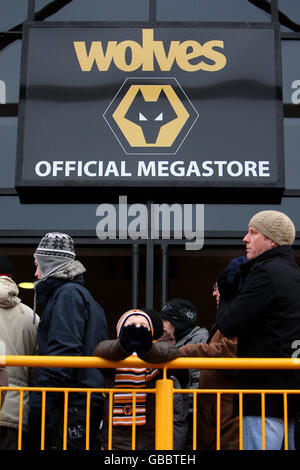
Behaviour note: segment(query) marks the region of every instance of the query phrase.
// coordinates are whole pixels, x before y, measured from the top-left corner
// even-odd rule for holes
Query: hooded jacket
[[[0,341],[4,342],[6,355],[31,355],[35,354],[36,348],[36,337],[39,320],[38,316],[34,315],[32,310],[27,306],[23,304],[18,296],[18,287],[10,277],[2,276],[0,278]],[[0,425],[14,428],[18,428],[19,416],[19,401],[20,395],[19,391],[9,391],[6,395],[5,400],[0,415]],[[26,367],[7,367],[9,379],[9,386],[14,387],[18,386],[23,387],[27,387],[29,383],[29,369]],[[28,392],[24,392],[23,401],[23,430],[27,431],[28,423],[28,405],[29,401]]]
[[[230,301],[225,301],[221,295],[217,318],[217,326],[224,335],[228,337],[236,336],[238,340],[237,356],[253,358],[291,358],[295,352],[295,343],[300,337],[300,271],[295,261],[292,246],[277,246],[245,264],[241,268],[241,272],[244,282],[243,286],[237,295]],[[300,372],[296,370],[251,370],[239,370],[237,378],[239,388],[252,389],[300,389]],[[266,416],[283,417],[283,396],[276,394],[266,395]],[[244,396],[244,415],[261,415],[261,407],[260,396],[253,394],[249,394]],[[288,399],[288,406],[289,416],[292,417],[300,408],[298,395],[290,395]]]
[[[43,308],[38,333],[38,355],[44,355],[91,356],[97,342],[107,339],[107,325],[104,311],[84,286],[84,278],[80,273],[69,281],[68,276],[56,277],[49,277],[36,283],[36,295]],[[49,387],[71,387],[98,388],[103,386],[103,377],[100,370],[92,368],[35,368],[34,385]],[[86,394],[76,393],[69,395],[69,405],[83,407],[86,403]],[[47,394],[47,406],[60,406],[63,399],[63,393]],[[40,394],[32,392],[31,397],[31,406],[40,408]],[[102,402],[101,394],[92,394],[91,405]]]

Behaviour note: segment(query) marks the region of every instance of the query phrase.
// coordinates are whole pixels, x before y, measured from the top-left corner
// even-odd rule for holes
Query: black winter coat
[[[83,276],[79,275],[71,281],[50,278],[37,284],[36,292],[37,298],[43,307],[37,338],[38,342],[38,355],[92,356],[96,344],[108,338],[106,318],[102,308],[83,285]],[[104,386],[104,380],[102,374],[99,369],[89,368],[35,368],[34,385],[50,387],[85,387],[99,388]],[[69,406],[85,406],[86,394],[75,393],[69,395]],[[40,402],[40,394],[31,392],[31,406],[37,406]],[[55,395],[47,393],[47,403],[50,399],[56,401],[64,395],[59,393]],[[92,405],[102,401],[101,394],[92,394]]]
[[[240,292],[230,302],[221,297],[217,317],[217,326],[224,335],[229,337],[234,336],[238,337],[237,357],[270,358],[291,358],[295,352],[296,341],[300,339],[300,271],[295,261],[293,251],[290,246],[278,246],[251,260],[241,267],[244,284]],[[258,389],[300,389],[300,371],[294,370],[240,370],[237,377],[239,388]],[[266,416],[283,417],[283,395],[266,395]],[[260,396],[249,394],[244,400],[244,415],[261,415],[261,403]],[[290,395],[288,401],[289,416],[293,416],[300,408],[300,395]]]

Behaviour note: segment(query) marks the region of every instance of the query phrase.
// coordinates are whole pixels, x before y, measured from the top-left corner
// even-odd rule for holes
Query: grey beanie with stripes
[[[56,256],[60,258],[64,258],[75,259],[75,255],[74,244],[73,239],[68,235],[64,233],[53,232],[51,233],[47,233],[41,240],[35,253],[36,254],[44,256]]]
[[[34,254],[34,256],[38,264],[44,278],[64,265],[74,262],[76,256],[75,253],[73,239],[67,234],[56,232],[48,232],[41,240]]]

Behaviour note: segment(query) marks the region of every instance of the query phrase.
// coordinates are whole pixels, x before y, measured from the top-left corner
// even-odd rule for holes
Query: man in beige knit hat
[[[241,266],[242,287],[235,295],[224,283],[219,286],[220,298],[216,324],[225,337],[238,337],[238,357],[261,358],[291,358],[294,354],[295,341],[300,339],[300,270],[295,261],[292,245],[295,239],[295,227],[288,215],[272,210],[257,212],[249,221],[248,232],[243,240],[246,246],[247,262]],[[300,389],[300,372],[296,370],[263,370],[245,369],[237,372],[238,387],[242,389]],[[261,398],[259,394],[245,394],[243,400],[243,448],[247,450],[262,450]],[[284,421],[283,396],[279,394],[265,394],[265,444],[267,450],[280,450],[284,439]],[[294,448],[294,420],[300,409],[300,400],[299,395],[288,394],[289,449]]]
[[[295,228],[293,223],[289,217],[283,213],[271,210],[267,210],[256,213],[250,220],[248,233],[243,240],[246,244],[246,255],[249,260],[258,256],[264,252],[277,246],[278,245],[293,245],[295,238]]]

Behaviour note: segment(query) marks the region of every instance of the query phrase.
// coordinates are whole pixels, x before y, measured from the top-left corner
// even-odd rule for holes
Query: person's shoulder
[[[199,326],[195,326],[195,327],[191,332],[191,336],[198,336],[207,337],[209,336],[209,332],[207,328]]]
[[[34,312],[32,308],[22,302],[18,305],[18,306],[21,312],[24,317],[24,320],[31,325],[33,325],[33,327],[38,325],[39,321],[39,318],[37,314],[35,313]]]
[[[85,288],[83,284],[76,282],[71,280],[63,283],[57,289],[57,294],[63,294],[78,295],[87,294],[88,290]]]
[[[58,299],[71,298],[76,302],[83,304],[89,304],[94,311],[97,308],[99,312],[103,312],[102,306],[98,303],[90,292],[83,284],[78,282],[71,281],[63,284],[58,291]]]
[[[271,274],[277,273],[277,272],[281,274],[285,269],[290,267],[290,260],[275,254],[275,256],[267,256],[263,257],[260,259],[258,259],[256,263],[255,262],[250,270],[250,271],[256,274],[259,273],[266,273],[270,275]]]
[[[271,253],[266,252],[263,256],[257,258],[256,262],[253,263],[247,275],[247,281],[265,288],[268,285],[272,286],[276,286],[281,285],[283,279],[291,279],[291,277],[296,278],[300,281],[300,271],[297,265],[296,268],[296,272],[294,264],[289,257],[281,256],[280,249],[276,250],[275,248],[269,252]]]
[[[180,341],[177,344],[178,348],[179,347],[186,344],[195,343],[206,342],[209,336],[209,333],[207,329],[203,327],[201,327],[197,325]]]
[[[26,316],[31,316],[32,318],[33,313],[33,309],[31,308],[27,305],[22,302],[20,302],[19,305],[18,305],[21,310],[22,313]]]

